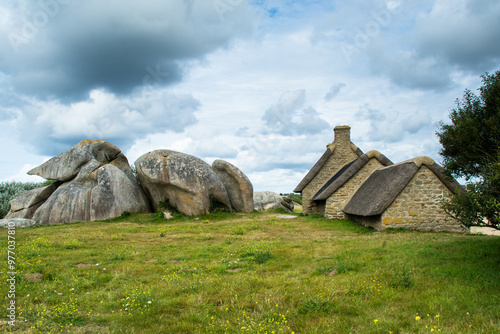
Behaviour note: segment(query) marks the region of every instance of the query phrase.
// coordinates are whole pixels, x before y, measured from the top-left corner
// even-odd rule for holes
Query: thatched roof
[[[357,159],[345,165],[329,180],[325,184],[313,197],[312,200],[325,200],[329,197],[350,179],[364,166],[373,158],[377,159],[383,166],[388,166],[394,164],[389,159],[379,152],[374,150],[362,155]]]
[[[362,216],[373,216],[382,214],[392,203],[403,190],[418,171],[423,164],[432,171],[444,185],[454,193],[458,191],[463,191],[462,187],[454,180],[445,175],[442,167],[437,164],[429,157],[422,156],[390,166],[381,168],[377,170],[369,177],[352,197],[343,210],[347,214]]]
[[[316,176],[326,163],[335,150],[337,146],[333,143],[328,145],[326,151],[313,167],[306,175],[298,185],[293,192],[301,192],[314,178]],[[351,150],[359,156],[363,155],[363,152],[357,147],[351,143]]]

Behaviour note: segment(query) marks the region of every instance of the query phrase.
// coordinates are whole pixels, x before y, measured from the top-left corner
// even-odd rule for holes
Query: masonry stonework
[[[323,214],[325,209],[323,205],[310,201],[313,197],[330,178],[346,164],[358,158],[355,147],[350,140],[350,126],[337,126],[334,130],[335,136],[334,142],[327,147],[333,152],[323,167],[302,191],[303,199],[303,210],[304,214]]]
[[[326,206],[324,214],[326,218],[333,219],[343,219],[347,217],[342,211],[342,210],[353,195],[363,183],[375,170],[385,166],[375,158],[371,158],[362,168],[333,194],[326,201]]]
[[[450,198],[453,194],[436,176],[431,170],[423,164],[419,170],[405,188],[396,199],[381,216],[379,226],[376,226],[377,229],[394,228],[400,228],[400,227],[425,231],[437,231],[464,232],[464,229],[459,222],[444,211],[441,206],[441,202],[445,199]]]

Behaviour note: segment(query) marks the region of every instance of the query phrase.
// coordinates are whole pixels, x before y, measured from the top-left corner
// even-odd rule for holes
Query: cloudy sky
[[[351,140],[365,152],[376,148],[395,162],[426,154],[440,163],[439,142],[435,135],[440,120],[446,122],[457,98],[461,98],[465,89],[476,90],[481,84],[480,74],[500,70],[500,2],[496,0],[252,0],[104,0],[3,0],[0,5],[0,181],[38,179],[26,176],[26,171],[84,139],[104,139],[119,147],[132,163],[141,155],[151,150],[165,148],[192,154],[210,163],[216,159],[224,159],[238,166],[253,182],[255,190],[291,192],[333,139],[333,126],[351,125]]]

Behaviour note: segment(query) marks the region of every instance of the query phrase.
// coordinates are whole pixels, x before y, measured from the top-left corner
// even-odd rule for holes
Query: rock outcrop
[[[41,225],[103,220],[119,216],[125,212],[150,212],[158,209],[159,202],[163,201],[166,205],[160,209],[174,214],[176,210],[187,215],[195,215],[222,210],[233,210],[249,212],[253,210],[253,185],[241,170],[227,162],[217,159],[212,167],[200,159],[190,155],[169,150],[156,150],[143,155],[135,163],[139,183],[126,158],[117,147],[102,140],[84,140],[66,151],[61,153],[39,166],[31,170],[27,174],[40,176],[48,180],[54,180],[52,184],[26,192],[11,201],[11,209],[5,218],[21,218],[32,219]]]
[[[70,222],[102,220],[117,217],[124,211],[133,212],[150,212],[149,202],[134,176],[126,158],[118,148],[102,140],[85,140],[30,171],[29,175],[38,175],[47,179],[59,181],[45,189],[33,191],[21,198],[15,199],[8,216],[24,216],[21,218],[31,218],[42,225]],[[41,199],[50,192],[50,195],[42,203]]]
[[[158,203],[167,199],[170,205],[176,207],[180,212],[191,216],[209,212],[211,206],[221,204],[231,210],[231,204],[226,190],[222,182],[209,165],[200,159],[190,155],[170,150],[155,150],[141,156],[135,161],[135,165],[141,186],[149,199],[154,210],[158,209]]]
[[[212,168],[224,185],[229,197],[232,208],[237,211],[250,212],[254,210],[253,197],[253,187],[247,176],[239,169],[235,166],[223,160],[215,160],[212,165]]]
[[[42,187],[33,189],[24,193],[13,199],[12,199],[10,203],[11,207],[9,212],[6,217],[9,218],[32,218],[36,211],[50,196],[57,188],[62,182],[56,182],[49,185]]]
[[[294,208],[293,201],[289,198],[285,196],[280,196],[279,194],[269,191],[263,191],[259,192],[255,192],[253,197],[254,205],[254,209],[258,211],[268,210],[271,209],[282,208],[291,213],[293,213]]]
[[[29,175],[37,175],[49,180],[68,181],[74,178],[78,174],[85,164],[91,161],[96,161],[103,164],[115,160],[121,152],[119,148],[103,140],[84,140],[74,146],[67,151],[63,152],[52,158],[43,164],[33,169],[28,172]]]

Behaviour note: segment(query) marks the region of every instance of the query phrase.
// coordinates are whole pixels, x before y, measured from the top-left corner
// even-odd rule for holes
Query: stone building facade
[[[321,189],[326,182],[346,164],[356,159],[363,154],[350,140],[350,126],[337,126],[334,130],[334,140],[331,144],[327,145],[327,149],[323,155],[299,184],[294,191],[302,193],[304,214],[324,214],[325,208],[324,203],[319,203],[312,200],[313,196]]]
[[[394,201],[384,212],[380,218],[378,226],[373,226],[377,229],[394,228],[398,228],[402,227],[410,229],[415,229],[423,231],[437,231],[464,232],[464,229],[458,221],[447,214],[441,206],[442,199],[449,199],[453,196],[453,192],[442,182],[437,177],[427,166],[423,165],[410,181],[403,191],[398,195]]]
[[[342,209],[347,217],[378,230],[389,228],[405,228],[426,231],[438,231],[461,232],[465,231],[459,222],[445,212],[441,205],[443,200],[451,198],[456,191],[461,191],[461,187],[456,181],[445,176],[443,169],[428,157],[419,157],[394,165],[378,169],[370,175]]]
[[[324,216],[330,219],[343,219],[347,217],[342,210],[353,195],[370,175],[376,170],[385,166],[381,162],[374,157],[372,157],[359,171],[337,190],[332,195],[327,198]]]
[[[343,126],[334,128],[335,136],[334,142],[327,146],[327,151],[294,190],[302,193],[305,214],[321,214],[330,219],[349,218],[376,229],[395,228],[401,227],[426,231],[439,231],[464,232],[465,230],[458,221],[446,213],[442,207],[441,202],[464,190],[456,181],[444,175],[443,169],[428,157],[419,157],[395,165],[378,151],[373,151],[363,154],[350,140],[350,127]]]

